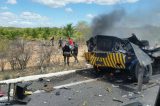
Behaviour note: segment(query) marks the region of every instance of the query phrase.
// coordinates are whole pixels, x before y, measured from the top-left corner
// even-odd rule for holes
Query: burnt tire
[[[137,82],[138,80],[138,70],[139,72],[140,68],[144,68],[143,81],[143,83],[148,83],[150,79],[150,78],[152,75],[152,65],[150,64],[144,67],[141,67],[139,63],[137,63],[135,67],[135,78]]]

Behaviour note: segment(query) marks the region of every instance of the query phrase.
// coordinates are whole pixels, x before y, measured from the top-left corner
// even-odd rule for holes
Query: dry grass
[[[28,63],[27,68],[23,70],[15,70],[13,71],[8,63],[7,63],[5,67],[5,71],[2,72],[1,70],[0,75],[0,80],[8,79],[13,78],[21,77],[22,76],[35,75],[40,74],[51,73],[56,72],[69,70],[73,69],[77,69],[86,68],[85,61],[85,60],[83,56],[84,51],[86,51],[86,46],[84,45],[79,45],[79,53],[78,55],[79,63],[74,63],[74,57],[71,57],[70,60],[70,66],[64,66],[63,59],[63,57],[61,49],[60,50],[56,44],[53,48],[53,49],[51,57],[50,63],[47,67],[38,69],[37,65],[38,63],[39,51],[42,45],[41,44],[41,43],[35,41],[33,42],[29,42],[29,45],[32,46],[33,50],[32,52],[32,56]],[[49,45],[48,48],[50,47]]]

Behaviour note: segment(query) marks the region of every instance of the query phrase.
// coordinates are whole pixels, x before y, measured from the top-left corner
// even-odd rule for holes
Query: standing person
[[[52,46],[54,46],[54,36],[50,39],[51,41]]]
[[[59,48],[63,47],[62,46],[62,42],[63,44],[61,36],[58,43],[59,44]]]
[[[74,43],[73,45],[73,41],[69,36],[68,40],[70,48],[71,49],[73,49]]]
[[[78,63],[79,62],[77,57],[78,53],[78,45],[74,42],[73,41],[74,46],[72,52],[73,55],[75,59],[75,63]]]
[[[71,49],[69,47],[69,43],[67,41],[66,43],[62,49],[63,50],[64,64],[65,66],[67,64],[69,67],[69,59],[71,55]]]

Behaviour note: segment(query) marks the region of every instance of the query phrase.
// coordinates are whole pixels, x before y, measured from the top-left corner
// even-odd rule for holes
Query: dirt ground
[[[74,60],[74,56],[70,57],[70,66],[66,66],[65,67],[62,53],[62,49],[58,47],[58,43],[56,41],[55,44],[52,48],[53,48],[53,52],[52,53],[50,65],[48,67],[39,69],[38,67],[37,69],[37,64],[39,56],[38,53],[39,49],[43,46],[46,48],[52,47],[51,46],[49,42],[43,44],[36,41],[32,41],[28,43],[32,49],[32,54],[31,59],[30,59],[26,69],[24,70],[17,70],[19,69],[12,71],[8,62],[5,66],[5,71],[1,72],[0,73],[0,80],[8,79],[12,78],[16,78],[18,77],[31,75],[42,74],[56,72],[67,70],[74,69],[79,69],[88,67],[86,65],[85,59],[83,55],[84,53],[87,49],[86,45],[85,45],[81,43],[77,44],[79,45],[79,49],[78,57],[79,63],[75,63]]]

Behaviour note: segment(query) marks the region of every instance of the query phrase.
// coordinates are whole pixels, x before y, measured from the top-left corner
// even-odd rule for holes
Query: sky
[[[116,9],[124,9],[126,13],[122,20],[119,22],[119,26],[134,27],[144,26],[145,25],[160,26],[160,9],[159,4],[160,4],[159,0],[0,0],[0,26],[9,27],[62,27],[66,25],[67,24],[71,23],[74,25],[81,21],[85,21],[89,23],[90,24],[94,18],[102,14],[108,14]]]

